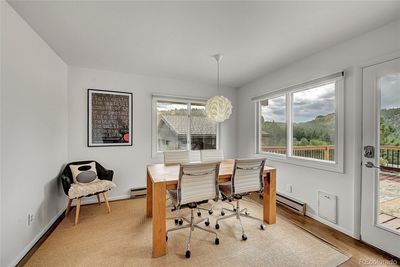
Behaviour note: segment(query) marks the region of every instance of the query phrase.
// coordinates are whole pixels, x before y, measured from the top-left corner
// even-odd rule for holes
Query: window
[[[188,125],[187,121],[188,117],[188,109],[187,104],[183,104],[178,102],[161,101],[157,103],[157,138],[158,142],[157,149],[158,151],[175,150],[187,150],[188,136],[187,134],[188,130]]]
[[[168,150],[189,150],[216,149],[218,141],[218,124],[208,119],[205,112],[205,101],[167,98],[168,97],[153,97],[153,116],[154,120],[153,125],[153,155]]]
[[[260,129],[261,144],[260,151],[265,152],[282,154],[286,154],[287,133],[286,114],[286,95],[275,97],[267,99],[260,101],[261,116]]]
[[[217,123],[209,120],[205,112],[205,103],[191,103],[190,130],[191,150],[216,149],[217,145]]]
[[[333,75],[301,85],[288,88],[271,94],[267,94],[253,99],[256,103],[257,129],[257,153],[264,154],[269,158],[292,163],[342,172],[343,166],[343,73]]]
[[[306,90],[292,93],[292,119],[293,127],[292,154],[299,157],[311,158],[328,161],[334,161],[336,130],[335,93],[335,81],[327,84],[319,86]]]

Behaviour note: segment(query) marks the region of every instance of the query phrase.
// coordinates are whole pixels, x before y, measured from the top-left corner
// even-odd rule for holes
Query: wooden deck
[[[381,171],[380,180],[380,212],[379,216],[378,221],[381,225],[395,231],[400,231],[400,175],[387,174]],[[390,189],[385,189],[386,186]]]
[[[400,233],[400,218],[399,218],[389,215],[383,213],[381,214],[380,214],[378,219],[380,224],[383,226],[393,230],[399,231]]]

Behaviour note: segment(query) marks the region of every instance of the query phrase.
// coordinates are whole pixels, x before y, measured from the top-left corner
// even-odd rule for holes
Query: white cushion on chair
[[[93,194],[100,192],[107,191],[116,186],[113,182],[106,180],[96,180],[96,181],[89,183],[84,184],[80,183],[76,183],[72,184],[70,188],[68,194],[69,199],[73,199]]]

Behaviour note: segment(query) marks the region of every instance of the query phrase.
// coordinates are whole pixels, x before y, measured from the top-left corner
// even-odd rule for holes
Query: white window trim
[[[289,88],[272,92],[259,97],[253,98],[255,102],[255,152],[257,156],[265,157],[270,160],[275,161],[329,171],[343,173],[344,171],[344,76],[341,77],[332,79],[326,78],[327,79],[321,78],[314,82],[308,82],[302,85],[297,86],[293,86]],[[329,83],[333,82],[334,80],[336,84],[335,97],[336,125],[335,136],[336,151],[335,152],[335,161],[333,162],[309,158],[305,158],[292,155],[292,131],[293,127],[292,122],[292,99],[293,93],[309,89]],[[260,131],[261,127],[261,122],[260,118],[261,108],[260,101],[268,98],[272,98],[283,95],[286,95],[286,112],[287,134],[287,154],[285,155],[260,151],[261,137]]]
[[[160,151],[157,151],[157,141],[158,135],[157,137],[158,132],[157,125],[157,101],[169,101],[176,102],[188,105],[188,112],[191,108],[191,103],[195,102],[196,103],[206,103],[207,99],[203,98],[191,97],[178,96],[168,95],[153,94],[152,97],[152,135],[151,133],[152,139],[152,158],[162,158],[164,152]],[[220,123],[217,123],[216,144],[216,149],[219,149],[220,145]],[[191,136],[189,131],[187,139],[187,150],[191,151]],[[188,123],[189,130],[191,122],[189,118]],[[189,116],[190,118],[190,113]]]

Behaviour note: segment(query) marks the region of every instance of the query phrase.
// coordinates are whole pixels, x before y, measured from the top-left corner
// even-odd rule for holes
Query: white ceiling
[[[221,83],[233,87],[239,87],[271,71],[324,49],[400,18],[400,1],[372,1],[274,2],[203,2],[182,2],[92,1],[9,1],[11,5],[69,65],[189,80],[210,83],[215,83],[216,72],[215,61],[209,56],[216,53],[225,54],[221,64]]]

